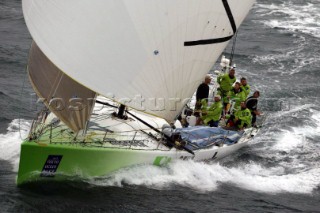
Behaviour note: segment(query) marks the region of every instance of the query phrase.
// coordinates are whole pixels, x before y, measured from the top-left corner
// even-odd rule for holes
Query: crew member
[[[261,113],[257,108],[258,103],[258,99],[260,95],[260,92],[259,91],[255,91],[253,95],[254,96],[249,97],[246,101],[247,108],[251,111],[252,119],[252,126],[256,126],[256,116],[260,116],[261,114]]]
[[[226,107],[229,102],[228,97],[227,99],[228,93],[232,88],[233,83],[234,84],[236,80],[235,73],[235,69],[233,68],[229,70],[229,73],[223,75],[219,75],[217,78],[217,82],[220,86],[218,89],[218,94],[221,95],[222,100],[225,107]]]
[[[202,117],[201,118],[203,121],[205,125],[209,125],[211,127],[218,127],[218,126],[221,116],[223,108],[223,106],[221,102],[221,96],[219,95],[215,95],[214,97],[214,101],[209,108],[207,108],[204,112]]]
[[[231,115],[229,121],[232,121],[233,125],[233,129],[234,128],[237,130],[242,130],[247,127],[250,127],[251,125],[252,118],[250,110],[247,108],[245,102],[241,102],[241,109],[235,112],[234,115]]]
[[[245,91],[241,88],[241,84],[238,82],[236,82],[233,88],[229,91],[228,98],[232,101],[234,101],[233,106],[230,113],[231,113],[240,109],[240,103],[245,101],[246,100],[246,96]]]
[[[247,83],[247,79],[244,77],[243,76],[240,80],[241,85],[241,89],[245,92],[246,98],[249,96],[250,92],[250,87]]]
[[[209,85],[211,81],[211,77],[210,75],[206,75],[204,82],[200,84],[197,90],[196,95],[196,102],[195,111],[194,115],[196,116],[200,116],[199,112],[201,108],[202,105],[201,102],[204,98],[206,102],[207,102],[209,94]]]

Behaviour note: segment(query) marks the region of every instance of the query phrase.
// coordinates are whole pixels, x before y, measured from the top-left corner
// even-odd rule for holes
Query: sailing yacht
[[[46,107],[38,115],[32,124],[29,135],[22,143],[19,168],[17,180],[18,185],[33,181],[44,180],[63,180],[76,177],[88,178],[106,175],[122,168],[138,164],[164,165],[175,159],[192,159],[198,161],[222,158],[246,145],[257,130],[250,128],[242,132],[237,132],[201,126],[192,128],[171,128],[177,119],[192,96],[199,83],[212,67],[233,36],[253,5],[254,0],[119,0],[91,0],[48,1],[22,0],[25,21],[33,39],[29,54],[28,75],[33,88]]]

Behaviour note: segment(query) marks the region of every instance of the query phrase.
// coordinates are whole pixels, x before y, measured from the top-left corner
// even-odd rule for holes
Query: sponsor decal
[[[154,161],[153,164],[153,165],[162,166],[166,165],[171,161],[171,157],[163,156],[157,156]]]
[[[196,157],[194,156],[181,156],[180,159],[183,160],[192,160]]]
[[[211,159],[213,160],[217,158],[217,156],[218,152],[215,152],[215,153],[212,157]]]
[[[42,171],[40,175],[42,177],[54,177],[59,165],[61,161],[63,156],[61,155],[49,155],[43,167]]]

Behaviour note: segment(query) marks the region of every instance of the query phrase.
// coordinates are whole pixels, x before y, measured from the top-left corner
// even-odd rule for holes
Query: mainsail
[[[66,1],[56,0],[45,1],[37,0],[23,0],[23,6],[24,16],[31,35],[42,51],[58,68],[77,81],[96,92],[131,107],[163,118],[171,122],[179,114],[185,103],[189,99],[222,52],[253,5],[254,0],[96,0],[70,0]]]
[[[85,128],[86,123],[89,119],[94,105],[95,92],[94,92],[79,84],[59,70],[42,52],[34,41],[30,49],[28,69],[29,78],[34,89],[37,93],[37,95],[44,99],[44,104],[64,122],[69,127],[76,132]]]

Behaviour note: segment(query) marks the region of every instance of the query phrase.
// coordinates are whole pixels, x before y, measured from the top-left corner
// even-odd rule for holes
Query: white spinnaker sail
[[[185,100],[191,97],[194,92],[226,46],[228,39],[215,43],[215,39],[231,37],[244,19],[255,0],[92,0],[70,0],[66,1],[56,0],[23,0],[23,6],[24,16],[31,35],[40,48],[53,63],[69,76],[94,91],[107,97],[111,97],[121,103],[146,112],[172,121],[182,108]]]

